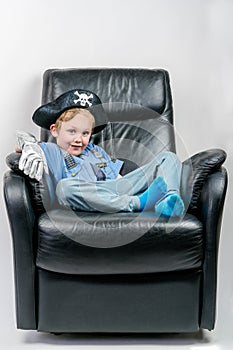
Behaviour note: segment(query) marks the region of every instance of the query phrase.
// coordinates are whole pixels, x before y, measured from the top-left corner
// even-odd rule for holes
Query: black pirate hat
[[[51,125],[54,124],[61,114],[65,111],[69,109],[76,108],[82,108],[87,109],[94,115],[95,119],[95,127],[92,133],[96,133],[100,131],[106,126],[107,122],[107,116],[103,108],[101,101],[98,96],[94,93],[88,90],[79,89],[75,89],[64,93],[52,102],[45,104],[39,107],[34,113],[32,117],[33,121],[39,126],[49,130]]]

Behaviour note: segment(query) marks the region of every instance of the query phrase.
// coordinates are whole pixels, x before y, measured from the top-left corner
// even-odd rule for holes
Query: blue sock
[[[164,196],[167,191],[167,186],[165,182],[161,176],[158,177],[154,179],[154,180],[148,188],[148,189],[144,191],[141,195],[138,196],[140,201],[140,211],[145,210],[152,210],[159,199],[160,199]]]
[[[180,193],[173,192],[169,193],[169,191],[166,196],[155,205],[155,213],[157,214],[164,215],[170,217],[176,217],[181,216],[184,212],[185,206],[184,208],[184,203],[182,199],[179,194]]]

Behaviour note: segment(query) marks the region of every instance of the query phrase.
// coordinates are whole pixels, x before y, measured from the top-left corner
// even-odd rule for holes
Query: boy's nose
[[[76,142],[81,141],[81,133],[77,133],[74,137],[74,141]]]

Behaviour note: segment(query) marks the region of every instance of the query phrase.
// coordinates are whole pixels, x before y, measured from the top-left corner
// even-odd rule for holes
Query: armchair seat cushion
[[[186,214],[183,219],[176,219],[156,218],[153,212],[137,213],[116,213],[112,214],[75,212],[69,210],[55,209],[41,215],[39,221],[38,235],[37,266],[45,270],[68,274],[92,275],[121,274],[159,273],[199,269],[202,263],[203,255],[203,230],[201,222],[191,214]]]

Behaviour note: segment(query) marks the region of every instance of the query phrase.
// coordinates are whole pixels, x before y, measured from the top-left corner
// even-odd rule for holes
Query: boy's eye
[[[84,131],[83,134],[83,136],[87,136],[91,133],[88,131]]]
[[[88,131],[83,131],[82,133],[82,137],[83,135],[85,137],[90,135],[90,131],[86,130]],[[69,133],[73,135],[76,133],[76,130],[74,129],[69,129],[67,130],[68,132]]]

